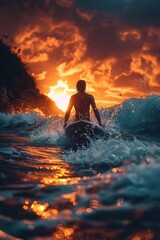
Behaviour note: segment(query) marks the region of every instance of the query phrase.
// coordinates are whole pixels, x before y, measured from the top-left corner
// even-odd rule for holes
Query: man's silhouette
[[[100,126],[102,126],[101,119],[93,96],[85,92],[86,88],[86,82],[83,80],[79,80],[76,85],[77,91],[77,93],[71,96],[69,104],[67,110],[65,114],[64,123],[64,128],[66,127],[69,116],[73,106],[74,106],[75,110],[75,121],[84,120],[90,121],[90,106],[92,107],[95,115]]]

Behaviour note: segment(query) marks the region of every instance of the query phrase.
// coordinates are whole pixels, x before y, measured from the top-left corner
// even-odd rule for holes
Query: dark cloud
[[[120,14],[122,20],[130,26],[141,28],[155,26],[159,27],[160,25],[160,1],[158,0],[140,0],[142,1],[134,0],[130,0],[132,1],[128,1],[128,5],[124,12],[121,13],[123,14]]]
[[[107,86],[132,88],[141,91],[140,84],[147,75],[147,78],[151,77],[150,84],[152,85],[154,78],[156,85],[153,89],[158,89],[160,70],[158,66],[158,62],[160,58],[160,0],[22,0],[0,0],[0,35],[6,34],[15,40],[16,44],[20,45],[22,55],[25,61],[29,63],[32,70],[36,75],[43,73],[47,69],[45,86],[51,84],[51,79],[56,78],[66,77],[68,79],[74,77],[82,76],[93,83],[92,87],[96,90],[98,95]],[[102,89],[98,88],[101,81],[102,83]],[[39,86],[43,86],[42,80]]]
[[[160,1],[158,0],[140,0],[142,1],[136,0],[99,0],[101,1],[95,0],[78,0],[76,1],[75,2],[75,6],[80,8],[85,11],[92,10],[96,10],[101,14],[107,13],[122,20],[126,25],[128,25],[136,27],[141,27],[151,25],[155,26],[155,25],[159,26],[160,22]]]
[[[123,61],[120,59],[118,59],[112,66],[112,68],[111,75],[113,79],[115,77],[118,76],[123,73],[128,74],[129,74],[130,70],[131,59],[127,59],[129,58],[125,59],[124,57]]]
[[[95,0],[78,0],[76,1],[75,2],[75,7],[78,7],[82,9],[83,10],[96,10],[101,12],[107,12],[112,13],[112,14],[116,12],[121,11],[127,6],[129,1],[125,0],[99,0],[101,1]]]
[[[114,81],[114,85],[118,87],[129,88],[136,89],[134,90],[139,90],[142,85],[143,77],[143,75],[139,73],[135,72],[131,72],[131,73],[127,75],[123,74]]]

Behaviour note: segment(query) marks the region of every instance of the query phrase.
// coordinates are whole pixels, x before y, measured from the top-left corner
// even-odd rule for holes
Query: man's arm
[[[101,118],[98,110],[93,96],[92,97],[91,106],[92,106],[94,113],[100,126],[102,126]]]
[[[73,106],[73,103],[72,98],[71,96],[69,103],[69,104],[64,117],[64,129],[66,127],[68,119],[70,115],[71,110]]]

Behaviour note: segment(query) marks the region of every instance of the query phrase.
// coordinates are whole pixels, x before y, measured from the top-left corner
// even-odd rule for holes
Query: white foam
[[[147,159],[149,159],[153,157],[155,159],[160,159],[159,154],[160,156],[160,146],[146,141],[139,140],[135,138],[134,140],[130,141],[127,140],[110,138],[111,139],[105,140],[107,141],[100,139],[94,142],[86,149],[80,149],[75,152],[74,151],[70,151],[65,155],[64,160],[68,162],[72,162],[72,164],[78,164],[101,165],[107,165],[116,166],[123,165],[124,162],[129,161],[129,164],[132,163],[138,164]]]
[[[121,105],[117,107],[115,112],[115,108],[110,110],[111,112],[112,110],[112,114],[110,114],[110,121],[114,121],[115,123],[119,125],[120,128],[125,129],[134,129],[143,126],[147,124],[151,124],[153,123],[160,122],[160,96],[158,95],[153,95],[144,99],[138,98],[140,99],[135,98],[124,101]]]

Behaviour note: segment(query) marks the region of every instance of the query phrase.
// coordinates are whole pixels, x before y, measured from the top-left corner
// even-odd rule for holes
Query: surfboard
[[[107,137],[108,139],[109,135],[109,134],[106,133],[103,128],[98,125],[88,121],[80,120],[81,121],[77,121],[69,125],[65,128],[65,134],[69,141],[72,146],[86,146],[93,140],[100,138]]]

